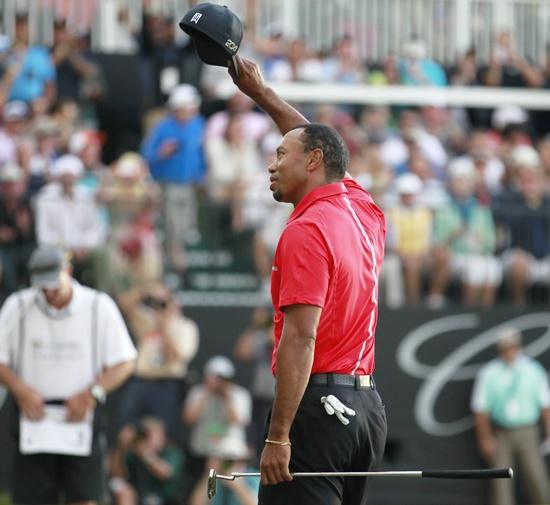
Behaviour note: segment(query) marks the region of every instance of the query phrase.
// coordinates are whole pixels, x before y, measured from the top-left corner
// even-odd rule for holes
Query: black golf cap
[[[193,39],[197,53],[203,62],[213,65],[228,67],[231,60],[237,69],[235,58],[243,37],[243,27],[239,18],[226,6],[210,3],[200,3],[189,10],[179,23],[180,28]]]

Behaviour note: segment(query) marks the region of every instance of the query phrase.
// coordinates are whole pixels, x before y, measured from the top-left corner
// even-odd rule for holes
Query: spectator
[[[29,103],[33,108],[37,106],[42,110],[47,108],[54,101],[56,94],[56,79],[55,68],[46,49],[29,44],[29,34],[28,17],[26,13],[18,13],[16,16],[14,41],[3,60],[4,64],[4,73],[0,82],[0,104],[3,105],[6,101],[19,100]],[[38,106],[38,101],[43,101],[45,105]]]
[[[465,52],[461,57],[459,57],[456,65],[451,72],[451,84],[458,86],[468,86],[479,85],[479,70],[477,62],[476,48],[472,47]]]
[[[136,428],[131,425],[126,425],[118,431],[115,442],[108,452],[107,461],[108,487],[114,505],[136,505],[137,501],[136,492],[134,488],[128,483],[128,472],[126,459],[129,452],[134,441],[136,433]]]
[[[22,137],[26,130],[29,110],[25,102],[19,101],[13,101],[5,104],[2,113],[2,127],[0,130],[0,166],[10,162],[18,163],[19,158],[19,147]]]
[[[539,168],[526,166],[519,173],[519,189],[507,192],[494,201],[494,212],[496,221],[506,236],[505,249],[502,255],[502,259],[513,303],[524,307],[526,301],[527,288],[534,283],[543,283],[547,285],[550,281],[550,198],[544,194],[545,189],[542,174]]]
[[[251,395],[252,393],[252,417],[249,440],[250,444],[255,452],[255,464],[259,465],[260,458],[264,443],[264,436],[265,420],[273,403],[275,383],[271,369],[271,358],[273,350],[274,337],[273,332],[273,317],[270,311],[262,305],[253,310],[250,322],[238,338],[234,348],[234,355],[239,362],[251,364],[253,369]]]
[[[28,280],[26,266],[31,253],[35,246],[34,222],[30,205],[26,192],[26,184],[23,173],[20,167],[12,163],[4,165],[0,173],[0,269],[1,287],[0,300],[12,293]]]
[[[489,205],[493,197],[502,191],[505,168],[503,163],[495,154],[488,132],[481,130],[475,130],[471,132],[469,139],[468,151],[465,158],[471,161],[474,165],[477,173],[478,185],[477,196],[481,204]]]
[[[441,178],[448,159],[448,156],[442,143],[437,137],[427,132],[422,126],[418,113],[410,109],[402,111],[399,117],[399,128],[398,135],[389,136],[381,145],[381,151],[384,162],[391,166],[396,172],[397,176],[406,171],[407,163],[413,151],[420,151],[430,164],[435,175]]]
[[[390,53],[382,63],[381,68],[377,69],[375,68],[370,71],[368,77],[369,84],[376,85],[400,85],[399,62],[397,57],[394,53]]]
[[[229,99],[226,105],[226,109],[213,114],[208,120],[205,135],[205,142],[208,144],[212,138],[223,138],[227,129],[227,125],[231,117],[238,114],[242,119],[243,125],[243,130],[249,141],[259,142],[267,134],[270,128],[270,121],[264,113],[254,110],[254,102],[242,92],[236,91]]]
[[[451,275],[459,277],[462,285],[462,302],[468,305],[479,305],[489,308],[494,302],[497,288],[500,284],[502,275],[500,263],[494,255],[496,246],[495,229],[490,210],[480,205],[474,196],[475,186],[475,173],[470,165],[456,164],[450,167],[450,182],[451,200],[448,205],[435,212],[434,235],[435,246],[431,288],[428,304],[435,309],[443,304],[444,296]]]
[[[193,386],[190,390],[183,407],[183,422],[190,428],[189,449],[186,467],[186,473],[190,480],[188,488],[190,492],[204,471],[208,458],[215,457],[228,457],[228,453],[233,453],[240,458],[247,451],[246,440],[246,429],[251,419],[251,397],[248,391],[234,383],[235,367],[229,359],[223,356],[214,356],[208,360],[204,368],[203,383]]]
[[[447,86],[447,79],[444,71],[440,64],[427,57],[427,50],[424,42],[417,38],[413,38],[407,42],[403,48],[404,58],[400,61],[399,66],[400,82],[405,85],[413,85],[438,86],[442,87]]]
[[[360,59],[356,40],[350,35],[344,35],[340,40],[336,41],[332,54],[323,62],[323,80],[326,82],[336,82],[350,84],[358,84],[364,82],[367,76],[366,67]]]
[[[313,55],[311,50],[307,46],[304,40],[297,38],[290,43],[287,58],[278,60],[272,65],[271,72],[269,79],[276,82],[287,82],[291,81],[306,82],[318,82],[324,79],[323,66],[321,61]]]
[[[170,112],[168,116],[156,125],[144,141],[142,152],[150,167],[153,178],[163,186],[163,215],[165,222],[166,240],[171,266],[180,273],[185,270],[185,259],[184,242],[192,233],[197,234],[197,204],[194,185],[202,183],[206,172],[206,167],[203,149],[203,140],[205,120],[199,113],[201,99],[196,89],[192,85],[182,84],[173,90],[168,101]]]
[[[112,168],[104,177],[98,193],[98,198],[108,210],[110,228],[111,232],[107,244],[108,262],[110,266],[109,290],[115,293],[135,287],[143,287],[161,279],[163,271],[163,260],[161,247],[155,228],[156,212],[160,197],[159,188],[152,179],[144,159],[136,153],[129,152],[121,155]]]
[[[69,99],[77,103],[81,95],[82,85],[85,80],[94,77],[96,70],[95,65],[88,61],[84,53],[80,49],[76,34],[69,30],[65,19],[59,19],[54,22],[53,43],[51,55],[56,70],[57,84],[57,96],[61,99]]]
[[[51,180],[52,170],[55,159],[59,156],[61,148],[61,143],[60,130],[57,124],[53,118],[49,116],[40,116],[32,121],[32,131],[35,141],[35,146],[30,155],[28,162],[28,172],[30,176],[29,187],[29,192],[33,195],[37,193],[43,186]]]
[[[164,423],[160,420],[153,417],[146,417],[141,421],[126,457],[126,465],[128,473],[128,482],[135,491],[136,505],[178,505],[179,501],[181,474],[183,463],[183,455],[180,449],[168,442]]]
[[[34,251],[29,262],[32,288],[19,291],[8,298],[0,310],[0,382],[7,386],[15,401],[11,425],[19,432],[14,464],[13,501],[19,503],[99,503],[103,502],[103,453],[105,444],[100,405],[105,403],[107,394],[118,387],[131,374],[136,353],[121,316],[113,300],[103,293],[82,286],[71,279],[71,267],[61,250],[49,247],[41,247]],[[43,429],[51,430],[57,436],[43,437]]]
[[[520,55],[515,46],[513,35],[510,31],[504,30],[498,33],[493,47],[488,67],[485,71],[482,78],[483,82],[486,86],[513,87],[517,88],[532,87],[541,87],[544,81],[543,74],[540,69],[534,65],[521,55]]]
[[[230,118],[223,138],[212,138],[206,145],[206,151],[208,163],[208,192],[213,204],[220,207],[221,212],[230,216],[228,220],[224,220],[218,223],[217,229],[226,229],[241,230],[243,227],[238,210],[242,203],[247,186],[254,174],[260,171],[259,153],[255,144],[245,133],[244,126],[244,116],[237,114]]]
[[[542,414],[546,438],[550,438],[550,392],[546,371],[539,363],[522,353],[521,334],[514,328],[502,328],[497,335],[497,345],[498,357],[482,367],[477,374],[472,395],[471,406],[475,416],[475,431],[479,450],[490,467],[513,467],[518,469],[533,503],[550,503],[550,483],[547,470],[539,448],[539,434],[538,423]],[[491,481],[491,505],[512,505],[516,504],[513,482],[505,479],[496,479]]]
[[[428,264],[431,245],[432,223],[432,214],[428,208],[418,203],[416,199],[422,188],[422,182],[419,177],[413,174],[404,174],[397,179],[396,184],[400,199],[398,204],[387,211],[388,224],[389,250],[398,256],[403,274],[406,299],[407,303],[414,305],[420,301],[422,272]]]
[[[86,189],[78,187],[77,183],[84,171],[83,163],[73,155],[64,155],[57,159],[52,169],[53,182],[44,187],[36,197],[35,204],[35,215],[37,231],[37,238],[39,245],[48,245],[64,248],[72,254],[75,274],[76,278],[91,285],[95,285],[97,269],[96,260],[98,251],[105,243],[106,234],[105,225],[100,221],[98,207],[93,197]]]
[[[197,325],[193,321],[182,314],[179,306],[167,287],[160,282],[144,288],[134,288],[121,294],[118,299],[122,310],[128,322],[130,330],[137,343],[138,355],[135,373],[126,386],[119,410],[119,421],[120,425],[135,424],[143,415],[151,415],[163,421],[172,437],[176,436],[183,390],[189,364],[197,352],[199,341],[199,333]]]
[[[84,173],[82,177],[79,181],[79,185],[88,189],[93,194],[97,193],[103,179],[108,171],[107,167],[102,162],[102,143],[100,133],[90,129],[81,129],[74,132],[69,139],[68,148],[70,153],[80,158],[84,166]]]

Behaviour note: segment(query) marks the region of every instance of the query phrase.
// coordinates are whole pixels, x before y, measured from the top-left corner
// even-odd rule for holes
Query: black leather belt
[[[353,387],[356,389],[375,389],[375,385],[373,377],[370,375],[352,375],[329,373],[313,374],[309,380],[309,385],[325,385],[329,386],[331,385],[338,386]]]

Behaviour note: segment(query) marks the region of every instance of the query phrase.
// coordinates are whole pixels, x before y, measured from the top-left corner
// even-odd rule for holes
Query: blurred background
[[[482,467],[474,436],[470,400],[475,372],[495,355],[493,344],[502,326],[514,326],[524,334],[524,352],[550,368],[550,0],[229,0],[224,2],[242,18],[246,31],[239,54],[258,62],[267,81],[311,120],[331,124],[343,136],[351,153],[349,170],[383,208],[388,221],[388,237],[380,287],[380,311],[377,338],[377,384],[386,403],[390,430],[384,469]],[[0,301],[29,283],[26,265],[31,251],[40,243],[61,246],[71,254],[76,280],[112,294],[121,308],[136,342],[140,343],[139,324],[132,325],[140,306],[163,310],[173,300],[188,328],[178,336],[191,343],[178,382],[178,417],[167,421],[170,440],[182,451],[180,504],[188,501],[198,471],[188,444],[193,423],[179,412],[190,390],[203,380],[203,368],[214,355],[225,355],[235,366],[234,380],[252,397],[252,420],[246,431],[252,465],[265,410],[273,395],[268,368],[271,340],[269,275],[276,242],[292,209],[272,200],[266,171],[281,137],[271,121],[236,89],[224,68],[204,66],[177,22],[194,2],[183,0],[0,0]],[[480,505],[487,502],[484,482],[375,481],[369,498],[373,504]],[[111,462],[107,479],[112,485],[106,500],[123,505],[126,476],[115,461],[126,461],[131,387],[124,387],[109,399]],[[0,493],[9,486],[11,443],[0,410]],[[516,482],[520,503],[527,503],[525,485]]]

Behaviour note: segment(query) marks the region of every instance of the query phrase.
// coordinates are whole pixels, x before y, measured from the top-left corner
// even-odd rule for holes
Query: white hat
[[[212,375],[228,379],[232,379],[235,374],[235,368],[231,360],[224,356],[219,355],[213,357],[208,360],[205,366],[204,371],[206,375]]]
[[[144,175],[146,172],[145,160],[138,154],[134,152],[126,152],[119,157],[114,167],[115,174],[120,177],[138,177]]]
[[[528,114],[523,108],[513,105],[507,105],[495,109],[492,116],[492,123],[493,127],[499,130],[503,130],[507,125],[517,125],[525,123],[528,119]]]
[[[60,177],[64,175],[72,175],[77,178],[83,174],[85,169],[83,164],[81,160],[76,156],[71,154],[67,154],[58,158],[54,163],[51,169],[51,173],[53,177]]]
[[[28,105],[22,101],[15,100],[9,102],[4,105],[3,112],[3,117],[4,121],[8,121],[25,119],[27,117],[29,110]]]
[[[521,345],[522,339],[521,333],[516,328],[512,327],[506,327],[501,329],[497,335],[496,344],[499,349]]]
[[[516,166],[528,167],[532,168],[540,166],[540,159],[538,154],[536,150],[532,147],[528,145],[518,145],[511,151],[510,156],[510,161],[511,165]]]
[[[474,177],[476,171],[475,166],[473,162],[470,158],[464,157],[459,157],[451,161],[448,166],[447,169],[448,174],[451,179],[462,177]]]
[[[78,155],[81,151],[91,143],[95,142],[99,142],[98,134],[96,131],[89,129],[84,129],[76,132],[71,135],[68,144],[68,149],[70,153]]]
[[[23,180],[23,172],[20,166],[12,162],[7,162],[4,166],[0,168],[0,182],[18,182]]]
[[[397,178],[396,183],[397,190],[399,194],[411,194],[416,195],[421,191],[423,184],[420,178],[415,174],[411,173],[407,173],[402,175]]]
[[[197,90],[194,86],[187,84],[182,84],[175,87],[172,91],[167,102],[169,107],[173,109],[176,109],[184,107],[199,107],[201,104],[201,98]]]

